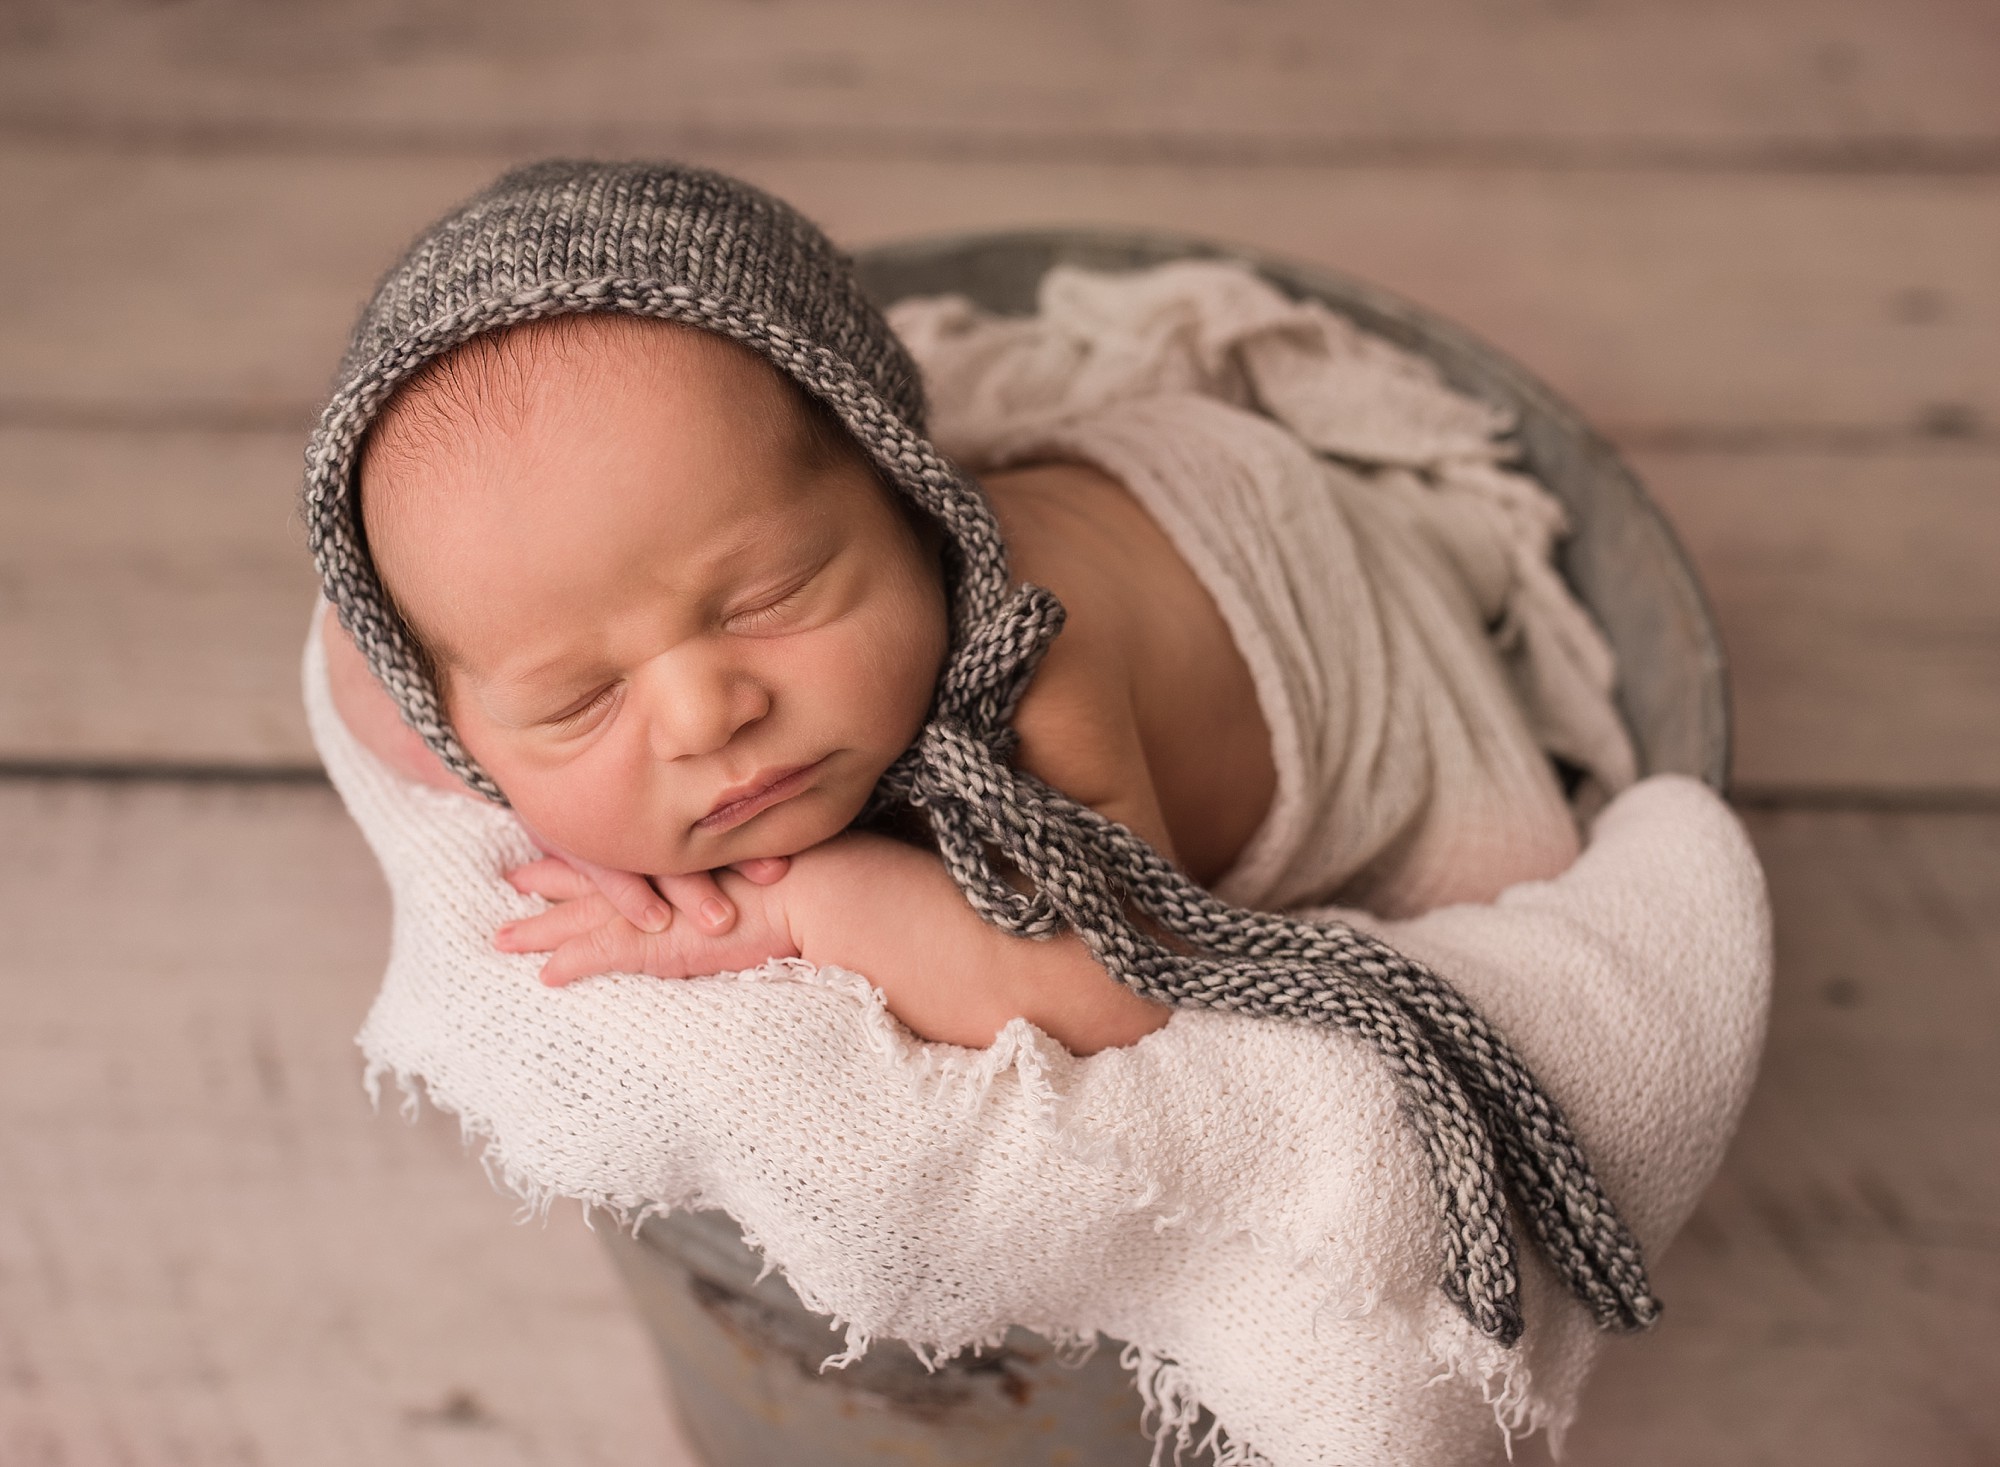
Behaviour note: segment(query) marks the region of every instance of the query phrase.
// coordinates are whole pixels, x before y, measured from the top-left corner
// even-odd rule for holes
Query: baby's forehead
[[[619,383],[650,377],[723,382],[733,403],[746,411],[752,427],[781,441],[798,436],[800,418],[811,413],[800,389],[754,351],[726,338],[682,324],[620,314],[568,314],[482,333],[423,365],[396,389],[373,423],[362,450],[362,480],[385,459],[444,452],[481,430],[512,436],[530,428],[554,403],[572,412],[616,395]]]
[[[473,507],[460,501],[491,477],[523,459],[560,463],[583,436],[595,446],[631,440],[640,452],[679,459],[688,453],[745,455],[780,464],[782,479],[811,480],[842,465],[862,469],[889,499],[901,501],[827,407],[751,348],[695,327],[620,313],[562,315],[480,335],[420,368],[390,399],[362,444],[357,490],[368,533],[379,558],[387,540],[423,539],[441,515],[455,519]],[[800,511],[825,516],[830,505]]]
[[[820,472],[844,463],[861,465],[888,499],[900,500],[830,411],[756,352],[730,339],[679,323],[610,313],[558,316],[482,334],[425,365],[404,382],[378,416],[362,446],[357,488],[371,541],[423,539],[439,518],[507,513],[482,491],[499,477],[514,480],[523,462],[555,467],[550,482],[575,487],[588,482],[565,472],[579,451],[594,459],[602,445],[630,442],[635,453],[717,464],[744,458],[782,465],[773,472],[783,480],[816,481]],[[815,497],[798,511],[817,517],[852,510],[852,502]],[[696,473],[687,480],[696,495],[706,481]]]

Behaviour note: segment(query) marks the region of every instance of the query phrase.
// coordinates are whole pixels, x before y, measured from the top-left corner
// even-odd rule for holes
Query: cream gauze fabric
[[[1214,597],[1250,667],[1271,737],[1279,787],[1270,814],[1216,893],[1237,904],[1281,910],[1335,898],[1392,917],[1429,909],[1445,868],[1543,839],[1559,798],[1545,749],[1588,771],[1592,803],[1632,782],[1635,756],[1611,698],[1614,668],[1608,645],[1551,567],[1551,550],[1565,523],[1560,505],[1534,481],[1501,468],[1508,415],[1448,388],[1430,364],[1366,333],[1317,302],[1292,302],[1240,264],[1191,260],[1118,275],[1057,266],[1044,277],[1033,317],[998,317],[957,296],[902,301],[887,316],[926,373],[935,444],[973,474],[1052,457],[1093,463],[1130,488]]]
[[[1427,1173],[1380,1055],[1339,1031],[1191,1010],[1134,1045],[1080,1060],[1020,1020],[980,1052],[915,1040],[861,976],[789,961],[710,980],[601,977],[558,991],[537,983],[538,956],[495,953],[491,933],[540,907],[501,878],[537,852],[507,810],[403,782],[357,745],[332,710],[317,635],[306,646],[305,701],[329,773],[382,863],[396,901],[389,972],[360,1037],[372,1089],[386,1076],[459,1116],[501,1178],[533,1203],[568,1196],[630,1216],[682,1206],[725,1209],[811,1307],[838,1320],[849,1356],[888,1336],[941,1356],[997,1339],[1014,1323],[1062,1340],[1128,1340],[1140,1391],[1170,1433],[1213,1411],[1225,1462],[1461,1464],[1492,1456],[1510,1431],[1565,1428],[1602,1337],[1524,1245],[1525,1341],[1510,1352],[1477,1335],[1436,1287],[1441,1255]],[[1278,803],[1229,881],[1229,896],[1265,902],[1382,879],[1371,901],[1421,907],[1423,862],[1376,859],[1455,826],[1435,791],[1368,800],[1367,767],[1452,789],[1542,743],[1586,766],[1607,791],[1630,780],[1629,749],[1607,715],[1608,657],[1545,562],[1557,521],[1538,488],[1496,468],[1494,411],[1448,393],[1422,365],[1312,307],[1316,325],[1227,337],[1228,297],[1268,314],[1228,269],[1170,267],[1119,285],[1054,273],[1043,295],[1069,331],[1093,306],[1145,329],[1155,289],[1159,328],[1123,333],[1125,368],[1089,360],[1047,401],[1049,356],[1091,357],[943,302],[896,312],[931,380],[938,443],[969,463],[1002,462],[1064,444],[1133,483],[1221,603],[1253,669],[1281,771]],[[1511,1039],[1576,1127],[1603,1182],[1655,1262],[1713,1172],[1749,1086],[1762,1033],[1771,958],[1762,874],[1731,812],[1697,781],[1661,776],[1625,789],[1597,816],[1584,857],[1561,878],[1402,921],[1338,912],[1441,972]],[[1314,667],[1297,566],[1240,531],[1268,508],[1258,465],[1301,479],[1300,463],[1336,490],[1353,574],[1372,575],[1370,526],[1400,525],[1413,559],[1500,629],[1501,659],[1528,712],[1494,735],[1480,690],[1395,687],[1404,668]],[[1432,675],[1478,663],[1441,632],[1426,642]],[[1295,383],[1290,358],[1356,405],[1339,414]],[[1327,476],[1298,439],[1382,470]],[[1380,631],[1355,656],[1397,659],[1397,635]],[[1379,486],[1409,502],[1375,516],[1365,493]],[[1380,704],[1362,717],[1338,706],[1359,687]],[[1325,806],[1353,795],[1362,803],[1351,824]],[[1237,445],[1219,458],[1196,443],[1217,433]],[[1410,738],[1425,740],[1426,759],[1399,764]],[[1377,746],[1357,763],[1356,727]]]

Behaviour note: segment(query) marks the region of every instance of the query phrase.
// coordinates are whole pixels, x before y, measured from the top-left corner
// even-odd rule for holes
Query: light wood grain
[[[299,439],[290,433],[97,432],[0,428],[0,760],[80,760],[281,766],[313,763],[296,694],[298,645],[315,584],[295,514]],[[1732,661],[1738,778],[1761,789],[2000,790],[2000,597],[1990,569],[2000,562],[2000,454],[1978,449],[1923,449],[1863,454],[1646,452],[1635,460],[1686,541],[1713,602]]]
[[[280,433],[107,433],[0,429],[0,759],[270,765],[315,764],[298,704],[298,656],[317,583],[294,510],[300,475],[300,438]]]
[[[10,936],[0,963],[0,1166],[0,1461],[29,1463],[548,1464],[676,1463],[678,1458],[644,1348],[589,1240],[564,1209],[547,1228],[516,1228],[449,1126],[368,1113],[349,1042],[384,956],[387,910],[369,858],[327,792],[58,784],[0,784],[0,922]],[[1983,1467],[2000,1437],[2000,1404],[1990,1391],[2000,1279],[2000,815],[1784,814],[1751,818],[1776,901],[1780,977],[1765,1070],[1725,1170],[1657,1277],[1669,1314],[1657,1334],[1615,1344],[1589,1393],[1569,1460],[1578,1467],[1872,1467],[1881,1461]]]
[[[386,953],[387,902],[372,863],[330,792],[0,784],[0,1004],[0,1426],[0,1461],[12,1464],[436,1467],[445,1463],[692,1467],[668,1420],[647,1344],[573,1204],[559,1207],[547,1226],[514,1226],[514,1204],[492,1190],[448,1119],[432,1114],[415,1128],[367,1106],[352,1040]]]
[[[1729,656],[1737,781],[1760,790],[1898,791],[2000,789],[2000,453],[1937,448],[1926,452],[1639,453],[1634,462],[1682,536],[1710,599]]]
[[[1199,154],[1243,144],[1371,149],[1396,159],[1450,152],[1534,157],[1611,156],[1729,161],[1746,156],[1904,156],[1912,142],[1985,159],[2000,136],[2000,29],[1980,0],[1692,0],[1671,6],[1639,0],[1408,0],[1396,6],[1314,0],[1152,0],[1081,4],[1034,0],[944,6],[913,0],[770,0],[754,7],[718,0],[585,0],[555,8],[519,0],[443,0],[420,8],[373,0],[272,8],[243,0],[190,0],[171,6],[23,4],[10,8],[0,61],[0,118],[25,126],[192,140],[208,146],[437,148],[498,139],[638,151],[679,147],[712,133],[759,140],[770,151],[904,150],[1141,144]]]
[[[1290,167],[751,160],[716,151],[705,156],[789,197],[851,245],[927,232],[1050,223],[1131,225],[1202,232],[1346,270],[1434,307],[1538,371],[1597,423],[1618,432],[1901,433],[1932,425],[1963,432],[2000,422],[1993,342],[2000,337],[2000,180],[1938,178],[1358,170]],[[431,159],[207,157],[21,146],[0,148],[0,190],[19,226],[0,235],[0,412],[16,421],[154,421],[161,415],[303,423],[313,414],[360,299],[416,229],[499,170],[500,155]]]
[[[1656,1279],[1668,1312],[1656,1334],[1614,1345],[1587,1396],[1570,1467],[1752,1467],[1866,1467],[1891,1462],[1983,1467],[2000,1455],[2000,1399],[1993,1393],[2000,1308],[2000,967],[2000,816],[1768,813],[1750,821],[1773,886],[1779,977],[1763,1073],[1728,1162]]]

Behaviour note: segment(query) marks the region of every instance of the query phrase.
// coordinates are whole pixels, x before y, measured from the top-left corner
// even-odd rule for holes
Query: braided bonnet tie
[[[1109,974],[1144,996],[1182,1007],[1205,1007],[1332,1025],[1366,1040],[1386,1058],[1406,1093],[1405,1111],[1427,1155],[1444,1228],[1443,1289],[1481,1333],[1509,1346],[1521,1336],[1520,1285],[1501,1180],[1512,1187],[1542,1253],[1603,1329],[1644,1329],[1658,1317],[1639,1247],[1601,1188],[1564,1117],[1508,1043],[1432,970],[1342,922],[1319,923],[1229,906],[1195,884],[1135,833],[1008,764],[1015,740],[1008,718],[1064,618],[1061,604],[1043,588],[1024,584],[961,641],[942,685],[932,718],[915,744],[884,773],[873,809],[894,800],[924,810],[947,868],[981,918],[1003,931],[1036,939],[1073,929]],[[1196,951],[1173,952],[1134,926],[1128,906]],[[997,870],[994,854],[1032,883],[1032,895],[1017,891]]]
[[[1065,615],[1054,594],[1032,584],[1010,588],[1005,546],[984,495],[907,426],[876,418],[862,435],[899,484],[947,526],[955,552],[953,649],[924,730],[880,780],[869,811],[903,803],[925,812],[942,859],[972,908],[999,930],[1034,939],[1073,929],[1110,975],[1140,994],[1179,1007],[1209,1007],[1331,1025],[1363,1038],[1384,1056],[1406,1093],[1405,1111],[1427,1155],[1445,1236],[1441,1286],[1479,1332],[1509,1346],[1521,1336],[1520,1288],[1503,1185],[1511,1185],[1545,1258],[1604,1329],[1644,1329],[1658,1317],[1638,1245],[1604,1192],[1560,1110],[1504,1038],[1435,972],[1343,922],[1317,923],[1227,905],[1197,885],[1135,833],[1009,764],[1016,740],[1009,720]],[[1194,951],[1177,953],[1134,926],[1130,908]],[[996,865],[995,857],[1027,879],[1031,892],[1017,891]]]

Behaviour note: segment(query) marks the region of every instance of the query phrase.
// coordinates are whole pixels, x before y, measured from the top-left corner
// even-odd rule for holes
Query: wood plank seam
[[[107,785],[137,783],[188,785],[328,785],[326,774],[319,764],[182,761],[174,760],[17,759],[0,759],[0,783],[85,782]]]
[[[1596,425],[1600,436],[1631,452],[1746,455],[1821,452],[1884,454],[1931,446],[1986,451],[2000,448],[2000,424],[1990,424],[1964,405],[1937,404],[1913,424],[1828,424],[1664,422]],[[0,397],[0,428],[137,434],[199,432],[223,434],[297,433],[302,442],[318,416],[318,403],[88,401]]]
[[[122,760],[0,759],[0,785],[26,783],[159,784],[163,785],[326,786],[325,771],[317,764]],[[1944,786],[1900,789],[1859,786],[1795,786],[1759,783],[1732,787],[1726,797],[1738,811],[1777,812],[1920,814],[2000,814],[2000,789],[1978,786]]]
[[[1892,176],[1955,178],[2000,176],[2000,136],[1938,138],[1890,133],[1837,139],[1798,137],[1715,143],[1640,137],[1607,140],[1485,135],[1315,137],[1135,130],[1008,131],[906,127],[756,127],[704,125],[501,128],[378,127],[279,122],[265,119],[59,118],[0,114],[0,143],[85,147],[115,154],[403,159],[571,152],[702,154],[721,151],[750,162],[795,161],[1167,164],[1240,168],[1414,169]]]

